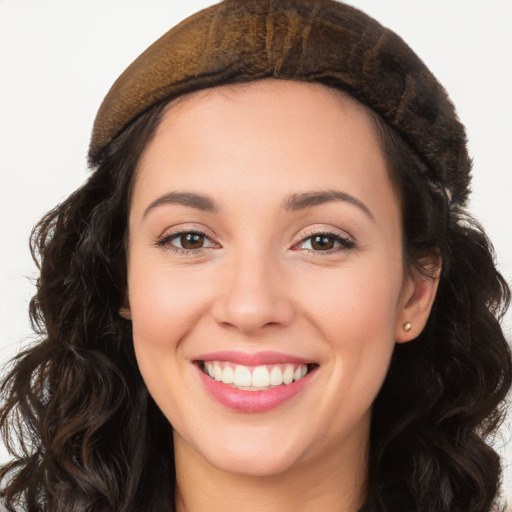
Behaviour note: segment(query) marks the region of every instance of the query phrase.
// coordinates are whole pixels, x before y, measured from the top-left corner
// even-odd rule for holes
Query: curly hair
[[[4,441],[16,459],[1,469],[2,495],[7,505],[17,510],[62,512],[155,511],[173,506],[174,468],[171,427],[149,395],[135,361],[130,324],[118,315],[126,290],[125,238],[131,188],[139,157],[156,129],[166,104],[162,104],[141,115],[110,144],[103,160],[84,185],[42,219],[33,232],[31,248],[40,269],[37,292],[30,304],[31,321],[41,341],[17,356],[14,367],[2,384],[4,399],[0,417]],[[369,466],[369,493],[361,512],[394,511],[393,496],[405,496],[417,512],[487,512],[494,506],[500,477],[499,457],[485,440],[496,431],[504,412],[504,400],[512,381],[511,353],[498,322],[511,297],[507,285],[495,268],[492,249],[482,229],[460,208],[450,206],[450,198],[426,179],[424,165],[384,121],[373,115],[392,180],[402,201],[405,263],[426,271],[435,259],[442,258],[442,273],[435,303],[426,328],[414,342],[396,346],[386,380],[373,406]]]
[[[127,129],[112,146],[110,154],[84,185],[42,219],[33,232],[31,242],[32,254],[41,267],[36,292],[30,304],[30,318],[35,331],[41,336],[41,342],[17,356],[16,364],[3,383],[2,392],[6,397],[0,416],[4,442],[17,459],[1,469],[0,478],[11,480],[2,492],[8,506],[29,511],[101,511],[156,510],[154,488],[166,489],[173,466],[169,424],[149,397],[136,364],[131,337],[131,326],[119,317],[118,311],[122,303],[126,284],[125,233],[131,178],[141,152],[156,126],[162,109],[155,109]]]

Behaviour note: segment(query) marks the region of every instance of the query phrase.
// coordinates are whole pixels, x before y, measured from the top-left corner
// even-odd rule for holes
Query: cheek
[[[324,279],[318,279],[313,283],[304,282],[303,296],[308,297],[306,290],[318,289],[321,283],[322,293],[309,294],[309,299],[303,301],[303,308],[311,324],[329,346],[329,357],[327,363],[334,378],[331,380],[332,392],[359,401],[362,409],[373,401],[386,375],[390,360],[395,344],[394,336],[401,285],[401,269],[376,263],[357,268],[343,268],[337,277],[330,275]]]
[[[131,259],[128,278],[129,290],[129,299],[132,319],[134,346],[142,370],[146,360],[154,364],[163,364],[163,359],[180,351],[182,340],[199,322],[206,308],[208,291],[205,285],[205,276],[186,266],[178,269],[172,268],[153,257],[138,255],[135,250]],[[172,364],[172,360],[165,363]]]
[[[181,414],[192,399],[187,388],[187,380],[184,349],[187,345],[187,337],[199,324],[206,308],[204,280],[198,272],[186,266],[177,270],[162,262],[162,258],[155,258],[153,254],[135,250],[131,253],[128,280],[134,347],[138,366],[149,391],[171,423],[179,424],[182,419]]]
[[[401,270],[377,264],[347,266],[337,272],[330,272],[321,277],[317,275],[310,279],[303,279],[301,294],[304,298],[305,314],[309,311],[310,319],[329,339],[357,347],[375,340],[393,337],[401,285]]]

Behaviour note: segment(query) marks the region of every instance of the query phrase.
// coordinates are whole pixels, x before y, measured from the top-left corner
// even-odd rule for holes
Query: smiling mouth
[[[198,366],[204,374],[216,381],[221,382],[235,389],[247,391],[263,391],[291,384],[300,380],[313,371],[318,365],[313,363],[307,364],[290,363],[284,364],[270,364],[254,366],[247,366],[224,361],[197,361]]]

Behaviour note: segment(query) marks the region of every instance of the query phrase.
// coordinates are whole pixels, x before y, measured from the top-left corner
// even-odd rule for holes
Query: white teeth
[[[220,381],[222,380],[222,370],[218,362],[215,362],[213,366],[213,371],[215,380]]]
[[[209,361],[204,363],[204,370],[211,378],[244,390],[257,391],[267,389],[284,384],[288,385],[303,378],[308,372],[307,364],[293,365],[289,364],[285,366],[283,371],[283,365],[262,365],[252,368],[241,365],[234,365],[230,363],[215,361]]]
[[[284,384],[289,384],[293,382],[294,372],[294,370],[292,366],[288,365],[283,373],[283,380]]]
[[[270,377],[268,369],[264,366],[259,366],[253,369],[252,376],[252,386],[260,388],[262,387],[266,387],[270,385]]]
[[[270,385],[275,386],[281,385],[283,382],[283,374],[281,369],[277,366],[276,366],[271,370],[270,375]]]
[[[222,377],[222,382],[226,384],[233,384],[234,382],[234,371],[232,367],[226,365],[223,370]]]
[[[234,385],[238,387],[243,386],[251,386],[252,382],[251,375],[251,371],[247,367],[238,365],[240,366],[236,366],[234,373]]]

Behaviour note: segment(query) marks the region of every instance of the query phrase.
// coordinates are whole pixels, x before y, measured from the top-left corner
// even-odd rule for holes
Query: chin
[[[294,468],[303,457],[307,443],[302,439],[293,439],[293,436],[287,436],[280,432],[273,432],[270,427],[261,427],[243,430],[245,431],[224,433],[208,432],[208,437],[203,439],[197,438],[190,443],[181,437],[174,440],[190,446],[203,461],[221,471],[242,476],[265,477],[284,473]],[[182,444],[181,448],[186,448]]]
[[[252,450],[243,452],[237,451],[227,450],[222,454],[212,454],[212,460],[208,461],[215,467],[224,472],[249,477],[262,477],[275,476],[286,472],[294,468],[297,462],[295,454],[291,454],[273,451],[273,453],[268,453],[256,447]]]

